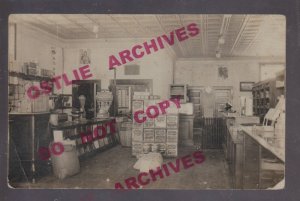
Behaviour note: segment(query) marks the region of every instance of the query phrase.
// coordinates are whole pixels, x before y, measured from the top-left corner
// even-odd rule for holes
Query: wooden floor
[[[12,186],[19,188],[80,188],[113,189],[116,182],[121,182],[124,186],[124,180],[129,177],[136,177],[139,173],[139,171],[134,169],[133,166],[137,160],[136,158],[131,156],[131,149],[122,147],[119,145],[81,162],[81,172],[78,174],[63,180],[58,179],[52,175],[39,179],[35,184],[21,183],[12,184]],[[176,174],[172,174],[168,177],[163,178],[151,183],[143,188],[152,189],[230,189],[228,167],[224,158],[223,152],[219,150],[208,150],[204,152],[206,159],[201,165],[184,170],[183,170]],[[183,147],[179,149],[179,157],[191,153],[196,149],[193,147]],[[175,161],[175,159],[164,159],[164,163],[171,161]]]

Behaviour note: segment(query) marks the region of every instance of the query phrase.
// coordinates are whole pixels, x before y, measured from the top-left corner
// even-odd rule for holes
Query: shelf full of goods
[[[171,104],[169,108],[166,110],[166,114],[160,114],[155,118],[147,118],[145,122],[139,123],[133,120],[132,125],[132,155],[137,156],[140,154],[152,152],[158,152],[167,157],[176,157],[178,154],[178,129],[179,123],[178,110],[175,105],[176,104]],[[158,96],[149,96],[145,95],[138,98],[138,99],[134,97],[132,104],[132,110],[133,114],[137,111],[141,110],[145,111],[149,106],[154,105],[158,106],[157,104],[162,101]]]
[[[40,97],[33,99],[26,94],[28,89],[32,86],[40,86],[42,82],[50,82],[52,77],[54,76],[54,71],[45,69],[39,69],[39,66],[37,62],[25,62],[22,67],[22,72],[9,72],[9,111],[12,112],[24,113],[39,112],[45,112],[49,111],[49,95],[41,93]]]

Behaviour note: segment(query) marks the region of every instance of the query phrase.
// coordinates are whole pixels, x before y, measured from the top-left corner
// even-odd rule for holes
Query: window
[[[276,77],[276,73],[284,69],[285,69],[285,65],[283,64],[279,64],[273,63],[275,64],[260,64],[260,81],[270,79],[270,78],[274,78]]]

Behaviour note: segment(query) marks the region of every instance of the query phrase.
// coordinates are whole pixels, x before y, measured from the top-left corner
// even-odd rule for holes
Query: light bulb
[[[223,36],[221,36],[218,41],[219,44],[223,45],[225,42],[225,40]]]

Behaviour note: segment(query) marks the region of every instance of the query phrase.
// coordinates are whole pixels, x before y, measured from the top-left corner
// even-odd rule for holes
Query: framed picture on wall
[[[254,83],[255,82],[240,82],[240,91],[252,91],[252,90]]]
[[[83,64],[91,64],[90,56],[91,54],[91,50],[86,48],[82,49],[79,50],[80,58],[80,65]]]

